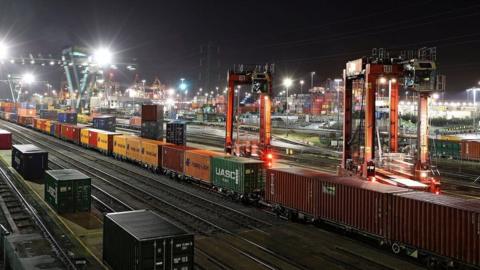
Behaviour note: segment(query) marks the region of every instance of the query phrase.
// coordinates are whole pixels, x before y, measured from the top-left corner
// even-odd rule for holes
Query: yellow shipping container
[[[45,120],[45,123],[43,132],[47,133],[48,134],[50,133],[51,123],[53,121],[49,120]]]
[[[141,148],[141,142],[142,138],[135,136],[128,136],[126,140],[126,155],[127,159],[138,162],[141,162],[141,152],[140,154]]]
[[[97,149],[102,152],[106,154],[108,154],[112,153],[113,149],[113,144],[114,136],[120,135],[122,134],[112,132],[104,131],[100,131],[99,129],[97,137]]]
[[[91,122],[92,120],[92,119],[89,115],[83,114],[78,114],[77,117],[77,121],[78,123],[87,124]]]
[[[162,146],[168,144],[166,145],[171,145],[167,143],[162,141],[147,139],[142,139],[141,142],[141,163],[151,168],[157,169],[157,168],[161,167],[162,157]]]
[[[117,135],[119,136],[114,136],[113,143],[113,155],[118,158],[126,159],[127,157],[126,145],[127,143],[126,141],[128,137],[132,137],[129,135]]]
[[[82,145],[87,146],[89,145],[89,130],[91,129],[87,128],[82,128],[81,130],[80,137],[80,141]]]

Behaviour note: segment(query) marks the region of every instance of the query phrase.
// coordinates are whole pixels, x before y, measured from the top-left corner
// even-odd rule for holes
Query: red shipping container
[[[175,145],[169,146],[166,145],[162,147],[162,166],[163,168],[168,170],[173,171],[179,174],[184,174],[184,169],[185,151],[188,150],[192,150],[196,148],[194,148],[186,146],[177,146]]]
[[[33,126],[33,121],[34,117],[30,116],[26,116],[18,115],[18,124],[25,126]]]
[[[98,135],[98,131],[94,129],[90,129],[89,132],[89,147],[95,149],[97,148]]]
[[[12,134],[6,130],[0,129],[0,150],[7,150],[12,148]]]
[[[163,106],[159,105],[148,105],[144,104],[143,106],[142,104],[142,113],[141,111],[142,122],[151,121],[162,121],[163,119]]]
[[[56,122],[55,127],[55,132],[54,136],[58,138],[62,138],[61,133],[62,128],[62,124],[58,122]]]
[[[476,161],[480,160],[480,141],[476,140],[463,140],[461,143],[461,155],[462,159],[470,160],[474,160]]]
[[[294,167],[289,168],[271,169],[267,171],[267,175],[265,189],[265,198],[268,202],[291,209],[299,210],[306,215],[313,216],[315,212],[315,207],[313,199],[313,195],[315,186],[315,182],[318,182],[317,177],[324,176],[328,177],[327,174],[316,171]]]
[[[396,194],[393,198],[393,219],[391,224],[391,234],[390,239],[424,250],[474,265],[480,265],[480,201],[444,195],[437,195],[430,193],[414,191],[402,194]]]
[[[84,126],[74,125],[66,124],[62,124],[61,127],[61,138],[68,141],[72,142],[76,144],[80,144],[80,134],[81,128],[86,127]]]
[[[267,174],[265,196],[269,202],[294,209],[299,209],[305,214],[316,219],[328,220],[338,225],[347,227],[383,238],[387,232],[390,218],[388,214],[391,194],[410,191],[408,189],[361,180],[357,178],[333,176],[314,172],[299,168],[281,168],[279,169],[268,169]]]

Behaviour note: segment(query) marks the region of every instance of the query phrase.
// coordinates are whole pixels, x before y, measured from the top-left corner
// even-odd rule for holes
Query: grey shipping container
[[[150,210],[138,210],[136,211],[120,212],[107,214],[104,219],[103,244],[103,261],[113,269],[118,270],[145,269],[172,269],[185,270],[194,269],[194,236],[177,227]]]
[[[223,157],[212,157],[212,174],[213,184],[218,187],[220,187],[239,194],[252,193],[263,189],[264,183],[264,165],[262,161],[232,156],[227,156]]]
[[[159,140],[163,138],[163,122],[159,121],[155,122],[151,121],[152,122],[142,122],[141,129],[141,137],[155,140]]]
[[[24,179],[40,181],[43,180],[45,171],[48,166],[48,152],[45,151],[32,144],[26,144],[22,145],[12,145],[12,157],[11,162],[12,166]]]
[[[175,122],[167,123],[166,128],[166,142],[178,145],[185,145],[186,143],[186,124],[185,122],[177,121],[173,121]]]
[[[85,212],[90,211],[91,201],[91,179],[83,173],[73,169],[65,169],[61,170],[46,170],[44,191],[45,201],[60,214],[78,212]]]

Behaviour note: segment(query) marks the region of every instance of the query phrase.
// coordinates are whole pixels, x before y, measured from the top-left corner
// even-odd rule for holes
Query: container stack
[[[105,115],[100,115],[102,116],[97,116],[93,117],[93,128],[108,131],[115,132],[116,123],[116,119],[115,116]]]
[[[12,150],[12,157],[11,162],[12,166],[24,179],[38,181],[43,181],[45,172],[48,166],[48,152],[45,151],[31,144],[25,144],[23,145],[13,145]]]
[[[157,214],[149,210],[139,210],[135,211],[121,212],[107,214],[104,219],[103,238],[103,260],[113,269],[183,269],[187,270],[194,269],[194,236],[164,219]]]
[[[19,102],[21,103],[17,103],[17,113],[19,116],[32,117],[36,116],[36,108],[35,104],[26,102]]]
[[[61,170],[47,170],[45,176],[45,185],[44,189],[45,201],[59,214],[79,212],[86,212],[90,211],[91,201],[91,179],[83,173],[73,169],[65,169]]]
[[[166,130],[166,142],[178,145],[186,145],[186,124],[185,122],[177,121],[173,121],[175,122],[167,123]]]
[[[58,122],[62,123],[66,123],[76,125],[77,123],[77,113],[73,112],[59,112],[58,115]]]
[[[142,105],[142,116],[141,133],[141,137],[156,140],[161,140],[163,137],[163,117],[164,119],[163,110],[163,106],[159,105]]]
[[[43,109],[39,111],[39,115],[41,119],[56,120],[57,120],[58,117],[57,112],[56,110],[47,110]]]

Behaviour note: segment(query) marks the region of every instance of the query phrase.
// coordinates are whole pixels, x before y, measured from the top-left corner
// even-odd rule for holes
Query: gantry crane
[[[234,140],[233,135],[235,113],[235,86],[240,85],[252,85],[252,92],[259,94],[260,119],[259,138],[259,158],[264,161],[267,166],[272,166],[271,137],[271,106],[272,84],[272,67],[268,66],[247,66],[241,65],[228,72],[227,81],[228,85],[227,94],[226,132],[225,143],[225,153],[240,155],[240,153],[236,152],[235,153],[236,145],[240,143],[238,140]]]
[[[390,153],[398,153],[398,118],[399,84],[403,83],[405,88],[415,91],[418,95],[417,147],[417,151],[411,171],[406,173],[397,171],[386,173],[391,179],[388,183],[405,186],[405,182],[401,183],[396,176],[410,179],[422,184],[429,190],[433,192],[439,192],[439,181],[432,176],[428,151],[428,99],[433,91],[443,90],[436,87],[439,85],[435,61],[428,59],[420,59],[416,58],[405,60],[401,58],[392,58],[386,57],[367,57],[348,62],[344,71],[344,81],[345,85],[344,104],[343,156],[341,168],[345,171],[355,173],[370,180],[378,180],[379,171],[383,174],[383,170],[376,168],[375,142],[376,120],[375,116],[376,110],[376,92],[379,85],[388,85],[389,91],[389,147]],[[361,109],[354,127],[353,119],[354,83],[361,89],[361,98],[359,102]],[[355,147],[355,138],[359,145]],[[420,187],[422,186],[413,184],[412,186]]]

